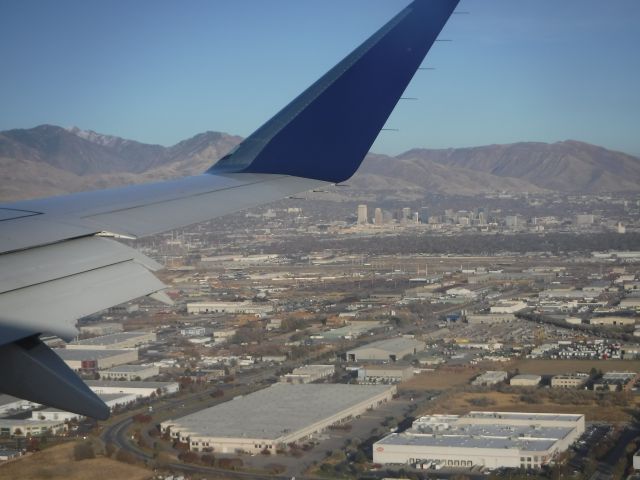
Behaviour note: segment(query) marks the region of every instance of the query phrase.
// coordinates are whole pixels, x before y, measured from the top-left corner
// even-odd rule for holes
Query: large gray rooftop
[[[573,429],[573,427],[534,427],[526,425],[482,424],[452,424],[449,429],[439,432],[428,427],[419,426],[410,430],[409,433],[422,434],[440,434],[452,437],[496,437],[528,439],[561,439],[568,435]]]
[[[517,449],[526,451],[543,452],[547,451],[556,443],[557,439],[539,439],[507,437],[500,437],[496,438],[488,437],[434,435],[430,434],[426,435],[404,434],[391,434],[375,444],[378,445],[401,445],[424,446],[454,448],[509,449]]]
[[[85,383],[90,387],[111,387],[134,388],[161,388],[173,385],[177,385],[177,382],[142,381],[119,381],[97,380],[86,380]]]
[[[133,373],[138,372],[152,368],[152,366],[146,365],[128,365],[127,364],[113,367],[105,371],[107,373]]]
[[[139,337],[143,337],[150,334],[147,332],[120,332],[92,338],[77,340],[70,343],[74,345],[90,345],[94,346],[105,345],[111,345],[121,343],[121,342]]]
[[[349,352],[356,352],[361,350],[374,349],[378,349],[391,352],[401,352],[409,348],[415,348],[424,346],[423,342],[411,338],[401,337],[397,337],[373,342],[351,350]]]
[[[250,394],[172,421],[163,422],[177,426],[171,429],[199,437],[226,438],[249,438],[274,440],[293,433],[353,407],[390,389],[390,386],[378,385],[373,386],[334,384],[307,384],[295,385],[280,383]]]
[[[584,415],[579,414],[567,414],[545,413],[531,413],[509,412],[490,412],[472,411],[464,417],[475,418],[494,418],[512,420],[547,421],[567,421],[576,422]]]
[[[88,350],[80,349],[53,349],[56,354],[64,360],[73,361],[94,360],[112,357],[118,355],[131,352],[131,350],[122,349],[116,350],[100,350],[86,349]]]

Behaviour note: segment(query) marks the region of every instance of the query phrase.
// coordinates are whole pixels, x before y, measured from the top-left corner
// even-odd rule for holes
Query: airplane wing
[[[401,12],[204,174],[171,181],[60,196],[0,205],[0,361],[4,368],[0,380],[0,392],[100,419],[108,418],[108,408],[38,337],[47,331],[69,341],[77,334],[76,319],[147,294],[165,302],[164,285],[151,273],[163,267],[135,250],[114,240],[119,237],[136,238],[192,224],[322,186],[344,181],[356,171],[417,69],[452,13],[459,0],[416,0]]]

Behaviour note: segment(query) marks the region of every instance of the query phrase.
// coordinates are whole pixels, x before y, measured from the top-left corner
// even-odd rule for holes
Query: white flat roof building
[[[584,415],[543,414],[492,412],[471,412],[466,416],[448,415],[434,415],[417,419],[410,430],[403,433],[390,435],[373,444],[373,462],[385,464],[410,464],[436,461],[440,465],[449,467],[526,468],[539,468],[548,463],[559,453],[565,451],[584,431]]]
[[[239,314],[265,315],[272,312],[274,308],[271,303],[255,303],[248,301],[242,302],[209,302],[187,303],[187,313],[192,314],[220,313]]]
[[[518,312],[527,308],[527,304],[523,301],[517,300],[508,301],[502,300],[490,307],[490,313],[495,314],[514,313]]]
[[[507,371],[486,371],[474,379],[471,384],[475,386],[487,386],[494,385],[503,381],[507,379],[508,375]]]
[[[86,339],[78,340],[68,343],[66,349],[81,349],[86,350],[90,349],[101,350],[113,350],[129,348],[134,348],[156,341],[156,334],[151,332],[120,332]]]
[[[0,419],[0,436],[24,437],[39,436],[46,433],[51,433],[55,435],[66,431],[66,424],[62,421],[35,420],[29,419]]]
[[[335,372],[335,365],[308,365],[296,368],[290,374],[286,374],[280,377],[280,381],[284,383],[309,383],[332,376]]]
[[[394,386],[368,386],[337,384],[305,384],[295,385],[278,383],[269,387],[178,419],[165,421],[161,425],[162,431],[170,431],[171,436],[189,444],[192,451],[213,451],[221,453],[233,453],[240,451],[256,453],[265,449],[275,454],[278,446],[303,440],[331,426],[347,422],[354,417],[391,400],[396,391]]]
[[[535,386],[539,385],[543,378],[539,375],[527,374],[520,374],[511,378],[509,383],[513,386]]]
[[[63,422],[82,418],[82,415],[50,407],[46,407],[46,408],[32,412],[31,420],[63,421]],[[116,394],[102,394],[98,395],[103,402],[112,410],[117,407],[126,405],[134,402],[138,399],[135,394],[128,394],[118,393]]]
[[[123,382],[121,381],[101,381],[89,380],[85,382],[91,390],[98,394],[134,394],[138,397],[149,397],[153,395],[162,395],[176,393],[180,390],[178,382],[158,382],[136,381]]]

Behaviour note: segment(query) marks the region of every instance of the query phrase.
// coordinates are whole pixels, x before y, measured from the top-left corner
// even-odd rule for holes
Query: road
[[[592,476],[590,480],[614,480],[613,470],[620,459],[626,455],[626,448],[628,444],[640,435],[640,428],[635,425],[629,425],[624,428],[612,449],[607,454],[605,458],[599,463],[595,473]]]

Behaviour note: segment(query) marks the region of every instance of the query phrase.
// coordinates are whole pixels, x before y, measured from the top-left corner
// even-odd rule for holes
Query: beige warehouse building
[[[129,381],[144,380],[159,375],[159,367],[152,365],[122,365],[120,366],[111,368],[100,373],[100,378],[104,380],[122,380]]]
[[[232,453],[241,452],[258,453],[264,450],[275,453],[278,448],[293,442],[303,441],[331,426],[345,423],[371,409],[376,408],[391,400],[396,391],[395,387],[379,385],[311,384],[294,385],[283,383],[278,383],[267,388],[175,420],[169,420],[161,423],[162,432],[169,431],[172,437],[189,444],[192,451],[212,451],[222,453]]]
[[[515,386],[535,386],[539,385],[543,378],[539,375],[529,374],[521,374],[515,376],[510,379],[510,385]]]
[[[101,370],[128,363],[138,361],[138,351],[135,349],[121,350],[112,350],[58,349],[54,349],[54,352],[61,357],[70,368],[74,370]]]
[[[581,388],[585,385],[589,378],[589,375],[585,373],[577,373],[573,374],[566,374],[553,376],[551,380],[551,388],[563,388],[574,389]]]
[[[369,365],[358,370],[358,379],[363,383],[381,383],[386,384],[399,383],[408,380],[414,376],[414,368],[410,365]]]
[[[296,368],[290,374],[286,374],[281,377],[279,382],[297,384],[303,384],[315,382],[332,376],[335,372],[335,365],[307,365]]]
[[[384,340],[371,343],[347,352],[347,361],[353,362],[368,361],[373,361],[394,362],[399,360],[408,355],[413,355],[425,349],[425,343],[412,338],[400,337]]]

